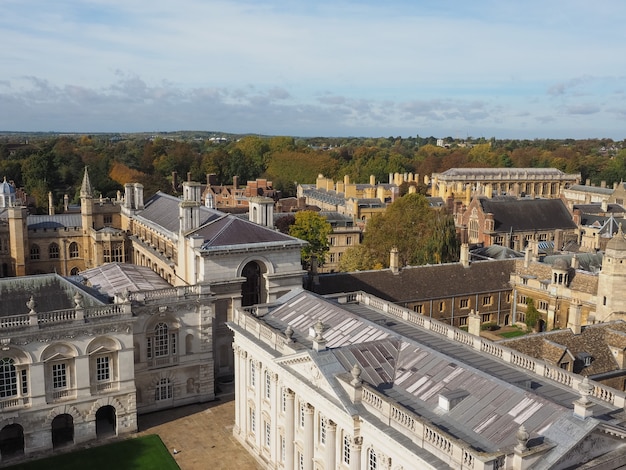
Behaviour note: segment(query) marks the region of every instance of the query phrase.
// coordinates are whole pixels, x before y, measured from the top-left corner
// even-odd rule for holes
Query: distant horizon
[[[480,2],[425,0],[288,2],[284,0],[184,0],[169,2],[108,0],[66,1],[22,0],[6,3],[0,21],[0,41],[7,46],[0,50],[0,128],[23,132],[35,132],[108,133],[177,132],[169,129],[220,128],[226,133],[318,137],[447,136],[526,140],[545,139],[611,139],[619,142],[626,137],[626,64],[624,60],[626,49],[622,25],[626,19],[626,3],[615,0],[569,3],[553,0],[532,0],[522,3],[487,0]]]

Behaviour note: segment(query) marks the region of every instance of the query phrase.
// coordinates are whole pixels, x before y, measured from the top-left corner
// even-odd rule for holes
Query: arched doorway
[[[247,280],[243,283],[242,290],[242,306],[248,306],[260,303],[261,295],[261,268],[257,262],[251,261],[245,265],[242,271],[242,275]]]
[[[4,460],[16,456],[23,455],[24,451],[24,438],[23,429],[21,425],[15,423],[3,427],[0,431],[0,455],[2,460]]]
[[[110,437],[116,435],[116,411],[114,407],[110,405],[101,407],[97,410],[96,415],[96,432],[97,438]]]
[[[74,430],[73,417],[68,414],[60,414],[54,418],[51,424],[52,438],[53,448],[62,447],[68,445],[73,444],[74,434]]]
[[[504,325],[506,326],[510,324],[510,318],[509,314],[506,314],[504,318]]]

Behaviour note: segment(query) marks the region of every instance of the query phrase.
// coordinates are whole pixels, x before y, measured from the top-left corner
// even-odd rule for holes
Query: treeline
[[[174,194],[178,191],[171,182],[174,171],[183,180],[189,173],[193,180],[204,182],[207,174],[214,173],[221,184],[230,184],[234,175],[242,182],[260,177],[268,178],[285,196],[294,195],[297,183],[313,183],[319,173],[337,180],[348,174],[353,182],[367,182],[372,174],[379,182],[387,182],[389,173],[415,173],[422,177],[454,167],[554,167],[568,173],[581,173],[583,181],[589,179],[595,184],[605,181],[609,184],[626,179],[626,150],[621,149],[623,143],[610,140],[522,140],[470,139],[461,142],[450,137],[444,139],[445,147],[437,146],[435,137],[341,138],[309,138],[249,136],[233,137],[224,142],[195,137],[190,139],[177,134],[176,138],[134,136],[112,139],[108,136],[45,136],[31,137],[26,145],[23,136],[4,136],[0,138],[0,176],[6,176],[33,197],[37,211],[46,211],[49,190],[60,204],[64,194],[68,194],[73,202],[77,202],[84,169],[88,165],[92,186],[105,197],[114,197],[127,182],[141,182],[149,196],[158,190]]]

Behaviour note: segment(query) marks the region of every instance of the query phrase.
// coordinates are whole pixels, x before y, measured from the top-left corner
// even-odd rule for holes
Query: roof
[[[27,216],[27,224],[29,230],[38,229],[78,228],[82,227],[82,221],[81,214],[69,214],[42,215],[31,215]]]
[[[149,267],[123,263],[109,263],[81,272],[80,275],[86,282],[91,287],[99,292],[108,296],[112,296],[125,290],[131,292],[162,289],[172,287],[162,278]]]
[[[575,364],[573,371],[585,376],[590,376],[618,370],[621,370],[610,349],[611,345],[621,349],[626,348],[626,322],[620,320],[611,322],[585,326],[581,330],[581,334],[575,334],[569,329],[559,330],[535,334],[513,339],[500,341],[507,346],[517,350],[532,357],[543,358],[555,364],[561,357],[556,354],[547,354],[548,351],[558,348],[561,352],[566,349],[575,357],[582,358],[585,353],[591,356],[592,360],[590,365],[584,368],[582,364]]]
[[[452,168],[436,175],[440,177],[459,177],[459,176],[473,178],[484,176],[484,179],[508,179],[512,180],[527,179],[534,176],[545,177],[550,177],[559,179],[565,177],[569,179],[577,177],[580,178],[580,174],[567,174],[555,168]]]
[[[146,201],[143,210],[139,212],[138,216],[151,222],[159,226],[172,233],[178,233],[180,227],[179,214],[179,205],[183,200],[159,191]],[[210,209],[204,206],[200,206],[200,213],[201,225],[223,216],[223,213],[213,209]]]
[[[575,191],[591,193],[598,194],[606,195],[610,195],[615,191],[611,188],[601,187],[595,186],[591,186],[576,184],[570,186],[567,190]]]
[[[403,268],[398,274],[393,274],[389,269],[348,273],[319,274],[319,284],[311,288],[315,293],[326,294],[345,292],[364,291],[383,299],[397,303],[452,296],[476,294],[476,293],[503,290],[510,290],[510,274],[516,269],[514,260],[503,260],[481,261],[472,263],[467,268],[459,263],[451,263]]]
[[[496,452],[517,445],[515,434],[522,423],[533,437],[544,434],[549,428],[572,417],[571,404],[581,396],[573,389],[560,385],[440,334],[434,332],[362,303],[340,303],[336,300],[325,299],[306,291],[295,291],[286,296],[259,320],[282,332],[291,325],[296,354],[306,353],[312,345],[312,333],[317,322],[321,321],[324,327],[322,333],[327,349],[309,354],[329,383],[336,382],[338,374],[346,377],[356,363],[361,369],[360,378],[379,393],[438,426],[450,435],[466,442],[479,451]],[[460,402],[447,411],[439,407],[439,394],[458,397]],[[613,410],[610,405],[594,403],[594,415],[608,419]],[[572,421],[574,427],[593,427],[599,425],[597,420]],[[369,419],[377,419],[356,404],[358,412]],[[559,453],[562,447],[552,451]]]
[[[484,213],[492,213],[494,217],[494,231],[499,232],[522,231],[537,231],[561,229],[566,230],[573,230],[577,228],[565,204],[559,199],[519,199],[508,197],[499,197],[495,198],[479,198],[479,202]]]
[[[74,295],[79,292],[83,297],[83,303],[85,307],[103,305],[103,303],[76,285],[56,274],[39,275],[0,279],[0,317],[25,314],[31,310],[26,304],[32,296],[36,304],[34,311],[41,312],[70,309],[75,308]]]

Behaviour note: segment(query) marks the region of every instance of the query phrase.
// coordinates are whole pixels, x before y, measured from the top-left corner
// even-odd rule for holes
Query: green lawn
[[[158,435],[149,435],[137,438],[129,439],[111,444],[85,449],[70,453],[58,455],[34,461],[24,462],[7,468],[17,470],[82,470],[86,469],[93,470],[148,470],[181,470],[161,440]]]
[[[499,336],[501,336],[505,338],[511,338],[525,335],[526,333],[525,331],[521,330],[513,330],[515,331],[511,331],[500,333]]]

